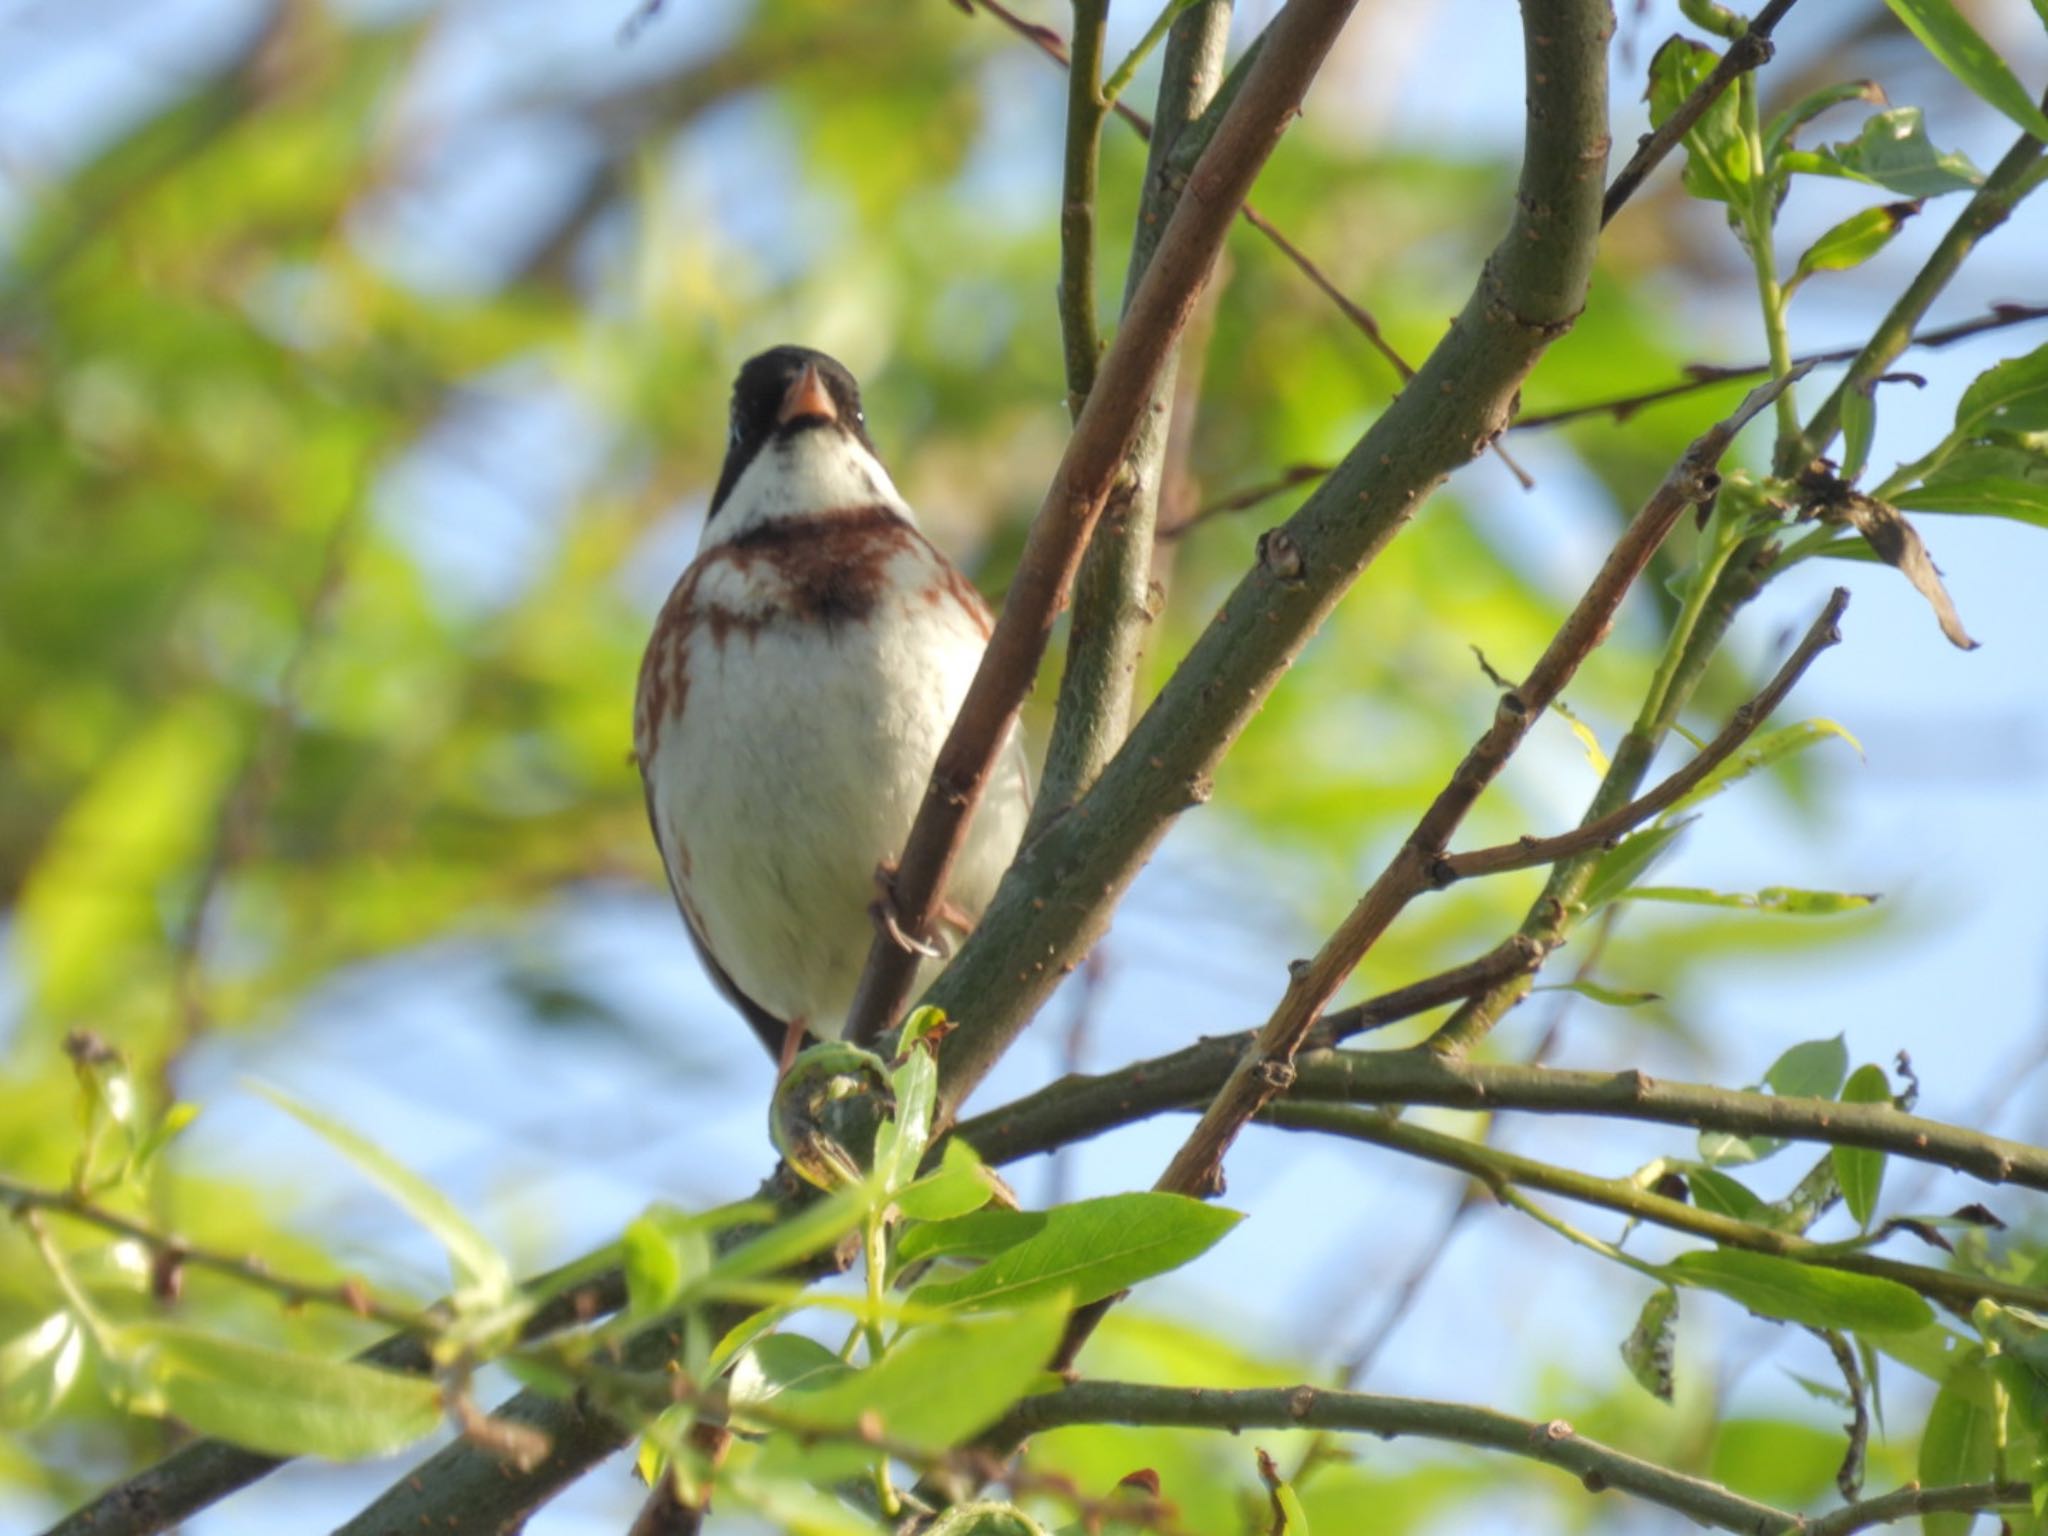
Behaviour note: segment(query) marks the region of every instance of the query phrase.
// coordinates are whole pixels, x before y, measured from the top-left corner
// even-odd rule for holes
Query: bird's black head
[[[766,351],[745,362],[737,377],[732,395],[729,444],[721,475],[709,508],[714,517],[754,458],[771,443],[810,430],[836,431],[853,439],[873,454],[873,446],[866,434],[858,384],[849,370],[826,353],[787,344]]]

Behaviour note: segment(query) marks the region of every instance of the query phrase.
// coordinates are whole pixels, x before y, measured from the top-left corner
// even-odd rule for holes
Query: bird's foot
[[[806,1021],[800,1017],[789,1020],[785,1027],[785,1034],[777,1059],[777,1081],[788,1074],[797,1055],[801,1052],[807,1039],[808,1029]]]
[[[880,931],[902,950],[930,959],[950,958],[950,948],[917,937],[909,933],[902,924],[896,900],[895,881],[897,867],[893,860],[883,860],[876,868],[875,875],[878,897],[869,907],[871,917]]]

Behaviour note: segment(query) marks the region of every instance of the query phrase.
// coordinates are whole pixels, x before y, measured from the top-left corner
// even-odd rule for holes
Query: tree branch
[[[1060,814],[1093,782],[1127,734],[1140,654],[1151,619],[1149,592],[1154,539],[1183,346],[1201,347],[1205,329],[1173,345],[1139,419],[1138,434],[1077,575],[1066,657],[1044,768],[1027,838]],[[1125,304],[1132,303],[1178,200],[1183,178],[1174,164],[1185,130],[1207,110],[1222,79],[1232,0],[1203,0],[1180,14],[1170,31],[1162,64],[1156,131],[1148,134],[1150,147],[1126,281]]]
[[[1761,67],[1773,57],[1772,31],[1797,0],[1770,0],[1720,58],[1712,72],[1683,100],[1666,122],[1641,139],[1635,152],[1607,190],[1603,202],[1601,223],[1604,227],[1637,190],[1655,167],[1668,155],[1738,77]]]
[[[1855,1104],[1666,1081],[1635,1071],[1608,1073],[1448,1058],[1424,1046],[1392,1051],[1315,1050],[1300,1057],[1289,1100],[1600,1116],[1828,1144],[1865,1147],[1968,1174],[1986,1182],[2048,1191],[2048,1150],[1901,1112],[1889,1104]],[[1212,1039],[1108,1073],[1065,1077],[1032,1094],[959,1123],[954,1133],[967,1139],[990,1162],[1005,1164],[1166,1112],[1203,1105],[1224,1081],[1250,1036],[1240,1034]]]
[[[1731,1247],[1763,1253],[1810,1265],[1888,1279],[1904,1285],[1966,1317],[1977,1301],[1987,1299],[2037,1310],[2048,1304],[2048,1292],[1991,1278],[1888,1259],[1733,1218],[1643,1189],[1625,1179],[1601,1178],[1411,1124],[1387,1112],[1340,1104],[1284,1101],[1270,1106],[1263,1119],[1285,1129],[1314,1131],[1381,1146],[1464,1172],[1499,1195],[1510,1186],[1538,1189]]]
[[[1412,1436],[1479,1447],[1535,1460],[1575,1474],[1590,1491],[1618,1490],[1744,1536],[1798,1529],[1799,1517],[1705,1480],[1678,1473],[1578,1435],[1563,1419],[1541,1423],[1466,1405],[1329,1390],[1311,1386],[1241,1390],[1188,1389],[1085,1380],[1059,1390],[1024,1398],[1013,1413],[1026,1434],[1072,1425],[1105,1424],[1212,1429],[1235,1433],[1250,1429],[1322,1429],[1369,1433],[1385,1439]]]
[[[1220,1188],[1222,1159],[1241,1128],[1291,1081],[1295,1057],[1315,1022],[1370,949],[1408,904],[1436,884],[1446,842],[1583,661],[1610,630],[1620,604],[1682,514],[1711,499],[1719,484],[1717,465],[1743,426],[1791,384],[1790,375],[1758,387],[1733,414],[1696,440],[1616,542],[1601,568],[1520,687],[1503,694],[1492,723],[1465,757],[1388,864],[1312,960],[1291,967],[1289,984],[1273,1014],[1155,1187],[1201,1197]]]
[[[990,643],[938,759],[893,881],[898,923],[915,938],[930,933],[962,837],[1033,678],[1090,533],[1137,433],[1140,415],[1158,382],[1168,350],[1187,320],[1239,204],[1292,117],[1355,0],[1293,0],[1273,22],[1259,57],[1200,159],[1103,363],[1030,533]],[[895,1019],[914,980],[918,956],[878,931],[848,1020],[851,1039],[870,1040]]]
[[[2018,1481],[2000,1481],[1930,1488],[1910,1484],[1807,1521],[1801,1536],[1851,1536],[1855,1532],[1922,1514],[1945,1512],[1981,1512],[2004,1506],[2026,1506],[2031,1496],[2029,1485]]]
[[[1095,211],[1102,125],[1107,112],[1100,83],[1109,0],[1073,0],[1074,31],[1071,49],[1060,227],[1061,252],[1058,303],[1064,349],[1069,414],[1077,420],[1095,379],[1100,345],[1100,333],[1095,300]]]
[[[1611,848],[1620,836],[1679,802],[1702,782],[1766,721],[1821,652],[1840,642],[1839,619],[1849,600],[1848,590],[1837,587],[1796,648],[1765,688],[1737,709],[1721,732],[1687,764],[1649,792],[1610,813],[1585,822],[1572,831],[1548,837],[1527,836],[1506,844],[1444,856],[1431,873],[1440,886],[1463,879],[1546,865],[1581,852]]]
[[[1603,0],[1531,0],[1524,6],[1529,102],[1528,148],[1511,220],[1467,305],[1411,384],[1374,423],[1340,468],[1278,531],[1084,798],[1025,847],[972,935],[927,998],[962,1021],[941,1056],[943,1113],[959,1104],[1103,929],[1120,893],[1181,812],[1205,799],[1215,766],[1297,653],[1346,590],[1448,472],[1471,457],[1503,427],[1520,381],[1551,341],[1568,329],[1582,303],[1597,235],[1599,186],[1606,148],[1605,46],[1612,18]]]

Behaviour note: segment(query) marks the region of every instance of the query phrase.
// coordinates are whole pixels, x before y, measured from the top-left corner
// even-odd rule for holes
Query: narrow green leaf
[[[901,1035],[902,1063],[891,1071],[891,1087],[896,1106],[893,1115],[877,1135],[874,1166],[877,1180],[884,1191],[892,1194],[914,1180],[928,1144],[937,1091],[938,1074],[936,1054],[925,1038],[944,1026],[945,1016],[938,1009],[920,1008],[907,1021]]]
[[[1029,1308],[953,1318],[916,1328],[889,1348],[879,1361],[810,1390],[786,1393],[776,1401],[780,1415],[822,1430],[846,1430],[866,1423],[877,1425],[885,1436],[934,1453],[951,1449],[987,1426],[1037,1381],[1064,1331],[1069,1300],[1057,1294]],[[874,1454],[857,1445],[835,1448],[845,1454],[830,1459],[845,1471],[865,1465]],[[779,1449],[784,1458],[801,1451],[779,1436],[760,1465],[765,1472]],[[813,1459],[801,1461],[807,1476],[828,1470]]]
[[[1607,1006],[1622,1008],[1634,1008],[1661,1000],[1661,995],[1656,992],[1614,989],[1581,977],[1570,982],[1542,985],[1531,989],[1538,992],[1572,992]]]
[[[75,1381],[84,1357],[84,1335],[74,1315],[62,1310],[46,1317],[35,1327],[0,1346],[0,1429],[18,1431],[33,1428],[57,1408]]]
[[[354,1363],[272,1349],[168,1324],[135,1324],[120,1331],[124,1364],[139,1391],[133,1400],[135,1411],[160,1413],[183,1420],[200,1432],[269,1455],[354,1460],[389,1454],[430,1435],[441,1421],[440,1390],[431,1380]]]
[[[1993,432],[2023,433],[2048,429],[2048,343],[2026,354],[2003,360],[1976,378],[1960,398],[1956,414],[1956,431],[1973,437]]]
[[[1880,1150],[1836,1145],[1831,1151],[1835,1172],[1845,1202],[1853,1218],[1867,1231],[1876,1208],[1885,1171],[1886,1155]],[[1841,1091],[1841,1102],[1863,1104],[1889,1103],[1892,1096],[1888,1079],[1883,1069],[1875,1064],[1864,1064],[1851,1075]]]
[[[1844,450],[1841,474],[1843,480],[1853,486],[1867,466],[1870,449],[1874,438],[1875,412],[1874,382],[1870,385],[1851,387],[1843,391],[1841,417],[1844,439]]]
[[[1934,1319],[1930,1306],[1916,1292],[1893,1280],[1809,1266],[1776,1256],[1731,1249],[1715,1249],[1684,1253],[1664,1268],[1670,1280],[1715,1291],[1762,1315],[1812,1326],[1876,1333],[1901,1333],[1924,1327]]]
[[[1075,1304],[1085,1304],[1186,1263],[1210,1248],[1242,1218],[1239,1213],[1174,1194],[1137,1192],[1084,1201],[1049,1210],[1044,1228],[963,1277],[921,1286],[913,1293],[912,1303],[979,1308],[1022,1305],[1056,1293],[1070,1294]]]
[[[1875,894],[1828,892],[1772,887],[1749,893],[1726,893],[1697,888],[1663,887],[1637,887],[1620,893],[1621,899],[1654,901],[1675,904],[1730,908],[1794,916],[1827,916],[1867,908],[1881,899]]]
[[[1688,1180],[1695,1203],[1700,1209],[1750,1222],[1769,1224],[1768,1208],[1762,1198],[1738,1180],[1711,1167],[1689,1169]],[[1721,1157],[1715,1161],[1742,1163],[1757,1161],[1760,1154],[1754,1150],[1747,1157]],[[1770,1142],[1769,1150],[1774,1151],[1783,1146],[1784,1142]]]
[[[1776,1096],[1832,1098],[1841,1090],[1848,1073],[1848,1054],[1843,1034],[1832,1037],[1802,1042],[1785,1050],[1766,1072],[1764,1082]]]
[[[1673,1400],[1675,1331],[1680,1299],[1675,1289],[1666,1287],[1653,1292],[1646,1302],[1631,1333],[1621,1346],[1622,1357],[1634,1379],[1655,1397],[1668,1404]]]
[[[1973,189],[1983,182],[1983,175],[1963,154],[1938,150],[1926,136],[1921,110],[1907,106],[1871,115],[1856,138],[1815,151],[1788,149],[1778,159],[1784,171],[1833,176],[1879,186],[1905,197],[1924,198]]]
[[[1595,866],[1582,901],[1587,913],[1595,911],[1628,890],[1689,823],[1685,820],[1671,820],[1631,834],[1602,856]]]
[[[1938,61],[1968,89],[2043,143],[2048,143],[2048,119],[1998,54],[1959,12],[1951,0],[1886,0],[1887,5]]]
[[[1928,1413],[1919,1451],[1918,1476],[1926,1486],[1945,1486],[1983,1480],[1991,1475],[1995,1461],[1998,1432],[1991,1377],[1981,1350],[1973,1349],[1950,1372]],[[1968,1512],[1923,1515],[1923,1528],[1929,1536],[1965,1536],[1975,1521]]]
[[[1723,93],[1684,137],[1687,157],[1681,180],[1690,194],[1699,198],[1734,204],[1745,196],[1752,172],[1747,144],[1740,126],[1734,92]],[[1700,82],[1710,75],[1720,59],[1714,49],[1676,35],[1665,42],[1651,60],[1647,93],[1652,126],[1661,126]]]
[[[913,1221],[943,1221],[976,1211],[989,1202],[995,1191],[995,1181],[975,1150],[957,1136],[945,1143],[939,1169],[899,1190],[894,1200],[902,1216]]]
[[[503,1300],[513,1290],[514,1280],[509,1263],[442,1193],[360,1135],[329,1116],[271,1086],[258,1083],[254,1090],[326,1141],[440,1241],[447,1252],[459,1283],[491,1300]]]
[[[737,1283],[781,1271],[835,1244],[863,1221],[874,1203],[874,1193],[863,1183],[836,1190],[720,1256],[704,1277],[707,1285]]]
[[[898,1245],[898,1258],[906,1264],[925,1258],[950,1256],[974,1259],[989,1259],[1039,1234],[1050,1220],[1046,1213],[988,1209],[948,1219],[914,1226],[904,1234]]]
[[[1888,104],[1882,88],[1872,80],[1857,80],[1824,88],[1805,97],[1791,107],[1774,115],[1765,129],[1764,150],[1767,165],[1775,166],[1783,150],[1789,146],[1795,133],[1818,116],[1838,106],[1857,101],[1883,106]]]
[[[1785,287],[1788,293],[1816,272],[1848,270],[1862,264],[1878,253],[1921,208],[1919,200],[1877,206],[1859,211],[1823,233],[1800,257]]]
[[[1746,745],[1723,762],[1673,807],[1675,811],[1694,808],[1752,775],[1831,738],[1840,739],[1862,754],[1860,743],[1847,730],[1832,720],[1816,718],[1787,725],[1751,739]]]
[[[621,1240],[622,1258],[628,1292],[628,1314],[643,1318],[665,1311],[680,1295],[683,1284],[683,1260],[665,1232],[652,1221],[642,1216],[628,1225]]]

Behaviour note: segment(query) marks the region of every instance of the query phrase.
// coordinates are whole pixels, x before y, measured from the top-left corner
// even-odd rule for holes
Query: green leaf
[[[1848,1209],[1861,1228],[1868,1231],[1881,1190],[1887,1156],[1880,1150],[1837,1145],[1830,1149],[1836,1177]],[[1888,1079],[1882,1068],[1874,1064],[1864,1064],[1851,1075],[1841,1091],[1841,1102],[1863,1104],[1890,1103],[1892,1096]]]
[[[1241,1214],[1182,1196],[1148,1191],[1109,1196],[1047,1210],[1044,1228],[963,1277],[922,1285],[913,1293],[912,1302],[945,1307],[1015,1306],[1064,1292],[1079,1306],[1110,1295],[1142,1280],[1184,1265],[1211,1247],[1241,1219]]]
[[[1766,1072],[1764,1082],[1778,1097],[1833,1098],[1841,1090],[1848,1072],[1848,1055],[1844,1036],[1837,1036],[1798,1043],[1783,1052]]]
[[[876,1136],[875,1165],[876,1178],[884,1192],[892,1194],[914,1180],[928,1145],[937,1092],[938,1073],[935,1049],[925,1038],[943,1027],[946,1018],[939,1009],[919,1008],[905,1024],[901,1036],[901,1064],[891,1071],[891,1087],[896,1106],[893,1115]]]
[[[1955,426],[1958,433],[1977,437],[1992,431],[2020,433],[2048,429],[2048,343],[2029,353],[2003,360],[1979,376],[1968,386],[1958,403]]]
[[[1582,902],[1587,914],[1595,911],[1626,891],[1690,822],[1683,820],[1671,820],[1633,833],[1602,855],[1589,880]]]
[[[1531,990],[1539,992],[1572,992],[1607,1006],[1622,1008],[1633,1008],[1661,1000],[1661,994],[1648,991],[1626,990],[1611,988],[1581,977],[1570,982],[1540,985]]]
[[[253,1084],[256,1091],[330,1144],[441,1242],[447,1252],[460,1285],[491,1301],[501,1301],[512,1293],[515,1281],[508,1261],[482,1236],[443,1194],[359,1134],[323,1113],[266,1084]]]
[[[1921,208],[1920,201],[1906,201],[1866,208],[1828,229],[1800,257],[1785,287],[1788,294],[1815,272],[1849,270],[1874,257]]]
[[[1764,152],[1767,165],[1775,166],[1783,150],[1789,146],[1795,133],[1815,118],[1836,107],[1856,100],[1880,106],[1888,105],[1882,87],[1872,80],[1857,80],[1824,88],[1805,97],[1791,107],[1774,115],[1764,133]]]
[[[1726,893],[1697,888],[1663,887],[1638,887],[1621,893],[1621,899],[1655,901],[1676,904],[1730,908],[1794,916],[1829,916],[1873,906],[1879,899],[1878,895],[1815,891],[1771,886],[1753,893]]]
[[[919,1327],[892,1345],[879,1361],[810,1390],[786,1393],[776,1402],[779,1415],[819,1430],[849,1430],[866,1423],[878,1425],[884,1436],[928,1452],[940,1452],[962,1443],[991,1423],[1038,1380],[1064,1331],[1069,1301],[1055,1295],[1029,1308],[953,1318]],[[826,1464],[855,1470],[873,1460],[873,1452],[852,1445],[837,1448]],[[770,1445],[786,1458],[801,1450],[780,1437]],[[801,1459],[807,1477],[827,1470],[813,1459]]]
[[[1855,737],[1834,721],[1818,718],[1787,725],[1751,739],[1746,745],[1716,767],[1712,772],[1674,806],[1674,811],[1694,808],[1748,777],[1831,738],[1845,741],[1861,755],[1862,749]]]
[[[272,1349],[168,1324],[138,1324],[122,1329],[119,1337],[132,1411],[179,1418],[202,1433],[272,1456],[355,1460],[390,1454],[431,1434],[441,1421],[440,1389],[431,1380],[354,1363]]]
[[[1769,1210],[1762,1198],[1738,1180],[1710,1166],[1688,1170],[1688,1181],[1696,1205],[1701,1209],[1745,1221],[1769,1225]],[[1744,1163],[1756,1161],[1783,1146],[1781,1141],[1767,1142],[1767,1150],[1751,1149],[1749,1156],[1724,1156],[1714,1160],[1720,1162]],[[1766,1138],[1754,1138],[1755,1143],[1766,1143]]]
[[[1845,178],[1883,187],[1905,197],[1924,198],[1973,189],[1983,182],[1983,174],[1961,153],[1938,151],[1927,137],[1920,108],[1905,107],[1878,113],[1866,119],[1857,139],[1839,142],[1818,151],[1788,150],[1779,158],[1783,170]]]
[[[1897,494],[1893,504],[1904,510],[2002,517],[2039,527],[2048,527],[2048,454],[2011,441],[1974,443],[1953,454],[1916,488]]]
[[[1667,1405],[1673,1400],[1675,1331],[1679,1305],[1678,1292],[1666,1286],[1654,1292],[1646,1302],[1631,1333],[1621,1346],[1622,1357],[1632,1376],[1643,1388]]]
[[[77,1319],[67,1311],[50,1314],[30,1330],[0,1345],[0,1429],[18,1431],[33,1428],[57,1408],[75,1381],[84,1357],[85,1340]]]
[[[1921,1439],[1917,1476],[1926,1486],[1944,1486],[1983,1480],[1992,1474],[1998,1430],[1991,1376],[1981,1351],[1973,1348],[1950,1372],[1929,1411]],[[1975,1520],[1968,1512],[1923,1515],[1923,1528],[1929,1536],[1965,1536]]]
[[[729,1382],[729,1401],[742,1427],[758,1427],[758,1421],[747,1417],[746,1410],[771,1401],[784,1392],[817,1390],[850,1373],[852,1368],[833,1351],[809,1337],[788,1333],[772,1333],[758,1339],[742,1353],[733,1366]]]
[[[894,1200],[903,1217],[915,1221],[943,1221],[976,1211],[989,1202],[995,1191],[994,1179],[972,1147],[959,1137],[946,1141],[939,1169],[899,1190]]]
[[[1740,126],[1734,91],[1723,92],[1683,139],[1688,154],[1682,177],[1684,186],[1694,197],[1734,204],[1745,198],[1751,178],[1749,150]],[[1675,35],[1664,43],[1651,60],[1647,93],[1652,126],[1661,126],[1716,66],[1720,57],[1712,48]]]
[[[1937,60],[1968,89],[2043,143],[2048,143],[2048,119],[1994,49],[1976,31],[1949,0],[1885,0],[1889,7]]]
[[[1011,1504],[977,1500],[952,1505],[932,1524],[924,1528],[924,1536],[1046,1536],[1043,1527],[1022,1510]]]
[[[873,1192],[863,1183],[844,1187],[814,1201],[790,1217],[723,1253],[705,1275],[705,1285],[732,1284],[783,1271],[833,1245],[862,1222],[875,1202]]]
[[[1682,1254],[1663,1270],[1671,1281],[1717,1291],[1760,1315],[1813,1326],[1863,1332],[1900,1333],[1923,1327],[1933,1321],[1932,1308],[1916,1292],[1893,1280],[1809,1266],[1776,1256],[1731,1249],[1719,1248]]]
[[[684,1281],[683,1259],[665,1232],[653,1221],[643,1216],[628,1224],[621,1241],[621,1255],[627,1286],[629,1315],[643,1318],[665,1311],[681,1293]]]
[[[915,1226],[904,1234],[898,1245],[898,1257],[904,1265],[923,1258],[950,1256],[978,1259],[989,1259],[1033,1237],[1045,1228],[1050,1217],[1045,1213],[991,1209]]]

